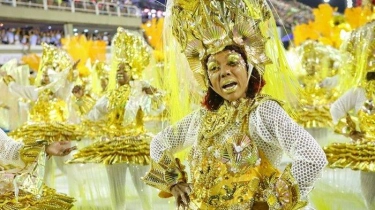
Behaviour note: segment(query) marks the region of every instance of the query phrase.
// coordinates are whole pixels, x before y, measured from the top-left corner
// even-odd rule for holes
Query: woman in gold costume
[[[82,149],[74,156],[70,163],[100,163],[106,165],[107,172],[109,180],[112,204],[112,209],[125,209],[125,181],[127,168],[129,169],[132,180],[142,203],[143,209],[151,209],[150,196],[148,188],[139,178],[148,170],[149,158],[149,144],[150,138],[144,129],[143,118],[144,116],[156,114],[163,111],[163,107],[154,102],[159,98],[158,93],[150,86],[139,80],[143,69],[149,64],[150,54],[148,47],[141,36],[133,34],[119,27],[113,41],[114,51],[114,56],[109,79],[109,88],[107,94],[100,98],[87,116],[91,121],[96,122],[96,135],[101,138],[98,142]]]
[[[315,41],[308,40],[294,50],[298,58],[292,58],[300,61],[300,65],[297,64],[297,69],[298,79],[301,89],[299,97],[299,107],[296,122],[303,127],[322,145],[326,145],[329,130],[332,126],[332,119],[329,111],[330,105],[338,98],[338,89],[339,71],[342,61],[342,55],[339,50]]]
[[[27,100],[21,100],[16,96],[9,91],[7,86],[0,80],[0,91],[2,94],[2,99],[0,99],[0,127],[4,129],[9,131],[13,130],[17,128],[27,121],[28,111],[28,105],[29,105]],[[0,68],[0,72],[4,72],[4,74],[10,75],[19,83],[25,85],[29,85],[30,70],[28,66],[24,65],[18,66],[17,59],[12,59],[6,63]],[[16,118],[12,116],[17,116]]]
[[[72,141],[81,139],[81,133],[76,125],[68,123],[69,112],[67,102],[72,86],[75,66],[67,53],[52,46],[43,44],[43,50],[42,59],[36,80],[36,86],[27,86],[16,83],[12,77],[8,75],[4,78],[10,92],[19,97],[30,101],[30,108],[28,121],[18,128],[8,134],[13,138],[22,141],[26,144],[32,144],[39,140],[45,140],[49,143],[60,141]],[[46,162],[46,175],[45,180],[47,184],[51,185],[55,176],[52,169],[53,161],[51,160]],[[67,173],[64,167],[64,157],[52,157],[56,164],[63,173]]]
[[[351,54],[351,58],[346,63],[346,74],[348,78],[344,78],[344,81],[351,82],[355,85],[360,83],[359,87],[352,88],[331,105],[330,109],[336,132],[340,133],[353,140],[348,143],[334,143],[324,148],[331,168],[349,168],[355,170],[360,170],[361,187],[368,209],[375,209],[375,157],[374,136],[375,138],[374,113],[375,73],[375,32],[375,22],[371,22],[355,31],[353,31],[347,45],[346,50]],[[357,115],[358,119],[358,127],[354,119],[351,115]],[[349,112],[354,110],[353,114]]]
[[[68,141],[54,142],[50,144],[46,144],[46,141],[41,141],[30,144],[25,144],[21,142],[17,142],[9,137],[0,129],[0,209],[8,210],[19,209],[28,209],[32,210],[47,209],[59,209],[63,210],[72,208],[74,199],[62,194],[57,193],[56,191],[42,184],[41,180],[43,177],[43,169],[44,165],[43,161],[46,155],[63,156],[69,154],[72,149]]]
[[[66,101],[70,93],[72,87],[73,71],[76,68],[69,56],[64,52],[54,47],[48,45],[44,45],[41,67],[37,76],[36,86],[26,86],[16,83],[14,79],[8,75],[3,79],[8,86],[9,91],[21,98],[30,100],[32,104],[30,109],[29,120],[24,125],[9,134],[14,138],[29,142],[34,142],[41,139],[45,140],[51,143],[55,141],[68,140],[77,140],[81,136],[75,126],[66,123],[69,115]]]
[[[145,182],[161,190],[160,196],[165,197],[175,196],[177,206],[189,209],[300,209],[306,206],[307,196],[326,163],[325,154],[315,140],[303,129],[296,124],[281,107],[280,103],[269,96],[260,94],[265,83],[263,76],[271,65],[276,65],[280,75],[282,70],[283,51],[271,51],[278,54],[277,59],[272,60],[266,53],[282,45],[267,45],[268,41],[276,41],[277,36],[268,38],[268,28],[264,24],[274,22],[266,1],[258,0],[175,0],[168,1],[167,12],[172,20],[168,22],[173,34],[185,53],[191,70],[206,92],[203,102],[204,107],[187,116],[175,125],[167,128],[154,137],[150,145],[151,169],[144,178]],[[188,158],[190,173],[190,181],[180,160],[173,157],[173,153],[191,146]],[[276,168],[283,153],[289,154],[293,162],[281,174]],[[274,88],[283,89],[282,85]],[[274,23],[269,25],[275,29]],[[171,39],[165,41],[172,42],[175,40]],[[183,67],[179,66],[181,72]]]

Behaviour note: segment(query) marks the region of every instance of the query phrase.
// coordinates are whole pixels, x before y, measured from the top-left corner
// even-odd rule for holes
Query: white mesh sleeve
[[[150,154],[151,158],[157,161],[161,158],[163,151],[168,149],[173,153],[177,152],[192,145],[197,140],[203,109],[198,111],[194,112],[181,120],[176,125],[170,126],[165,129],[156,135],[153,139],[150,144]]]
[[[299,185],[303,198],[311,191],[313,183],[314,183],[327,163],[325,153],[319,145],[311,135],[292,120],[277,102],[270,100],[259,105],[255,111],[250,116],[250,133],[261,138],[255,138],[259,147],[264,151],[267,157],[271,157],[270,162],[276,153],[283,151],[292,159],[292,173]]]
[[[38,91],[36,87],[34,86],[27,86],[21,85],[15,82],[11,82],[9,85],[9,91],[19,97],[33,101],[36,101],[38,98]]]
[[[15,166],[23,166],[23,163],[20,157],[20,150],[23,146],[23,144],[12,139],[5,134],[5,132],[0,129],[0,164],[5,166],[11,164]]]
[[[362,88],[353,88],[348,91],[338,99],[331,105],[330,111],[334,124],[337,124],[341,118],[345,117],[345,116],[350,110],[355,109],[355,113],[356,111],[357,113],[367,99],[366,98],[365,90]]]
[[[108,96],[103,96],[98,100],[92,109],[88,114],[88,119],[92,121],[95,121],[99,120],[103,117],[108,113],[108,105],[109,101],[107,97]]]

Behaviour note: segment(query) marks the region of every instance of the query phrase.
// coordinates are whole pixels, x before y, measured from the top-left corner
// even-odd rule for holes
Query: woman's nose
[[[224,68],[221,68],[221,72],[219,73],[221,73],[221,77],[225,77],[231,74],[230,68],[226,67],[222,67]]]

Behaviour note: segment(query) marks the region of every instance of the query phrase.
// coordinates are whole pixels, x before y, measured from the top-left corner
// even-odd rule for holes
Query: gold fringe
[[[107,165],[122,163],[145,165],[148,165],[150,162],[150,157],[148,137],[141,135],[137,137],[123,137],[121,140],[121,137],[117,137],[108,141],[99,141],[89,146],[82,149],[74,155],[73,159],[68,161],[68,163],[99,163]]]
[[[375,142],[371,141],[360,141],[362,142],[338,143],[334,143],[324,148],[329,164],[329,167],[334,168],[350,168],[354,170],[369,171],[375,172]]]
[[[57,193],[57,191],[44,185],[42,195],[38,196],[39,195],[34,195],[24,190],[20,190],[18,196],[18,202],[15,197],[14,192],[8,192],[0,195],[0,209],[5,210],[42,210],[40,209],[49,210],[67,210],[73,207],[74,198],[72,198],[64,194]]]
[[[56,141],[63,141],[80,140],[84,133],[75,125],[69,124],[62,122],[43,122],[41,123],[27,123],[21,127],[13,131],[9,134],[12,138],[23,141],[26,145],[30,145],[35,143],[36,141],[43,140],[47,141],[49,144]]]

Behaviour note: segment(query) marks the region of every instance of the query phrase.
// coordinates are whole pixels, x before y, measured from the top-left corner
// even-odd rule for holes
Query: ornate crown
[[[71,66],[73,62],[72,58],[69,55],[66,51],[59,49],[52,45],[49,45],[45,43],[42,43],[43,50],[41,60],[40,68],[42,68],[48,66],[52,66],[55,70],[56,71],[62,71]]]
[[[348,88],[352,85],[357,85],[362,82],[363,82],[366,76],[367,72],[371,72],[375,71],[375,21],[371,21],[365,25],[358,28],[352,32],[348,40],[343,43],[342,50],[349,55],[349,59],[344,60],[343,69],[344,74],[343,75],[343,81],[346,80],[353,81],[353,84],[348,84]]]
[[[52,45],[46,44],[47,43],[42,43],[43,50],[42,52],[41,61],[39,67],[38,73],[35,82],[35,84],[39,85],[41,83],[41,79],[43,74],[47,73],[49,67],[53,68],[54,71],[59,72],[63,71],[73,65],[73,61],[72,59],[67,52]]]
[[[208,81],[205,69],[205,62],[208,56],[222,51],[227,46],[234,45],[240,47],[246,55],[248,63],[255,66],[258,71],[263,74],[265,69],[265,65],[271,62],[265,53],[265,45],[268,38],[263,35],[259,25],[271,17],[271,13],[265,1],[261,0],[175,0],[172,9],[172,28],[173,34],[182,47],[183,51],[187,57],[190,67],[195,77],[203,89],[207,91]]]
[[[148,65],[150,61],[151,54],[150,49],[146,42],[144,40],[142,36],[134,34],[126,30],[121,27],[119,27],[116,34],[113,39],[113,54],[114,58],[113,61],[117,63],[117,68],[121,64],[127,64],[130,68],[128,71],[131,76],[135,79],[141,77],[143,71]]]
[[[340,51],[328,45],[323,44],[317,41],[308,40],[296,48],[296,52],[299,56],[304,72],[308,75],[312,75],[316,74],[321,75],[325,77],[327,76],[331,77],[337,74],[341,66],[342,61],[345,56],[344,54],[340,53]],[[324,72],[327,71],[329,72]]]

